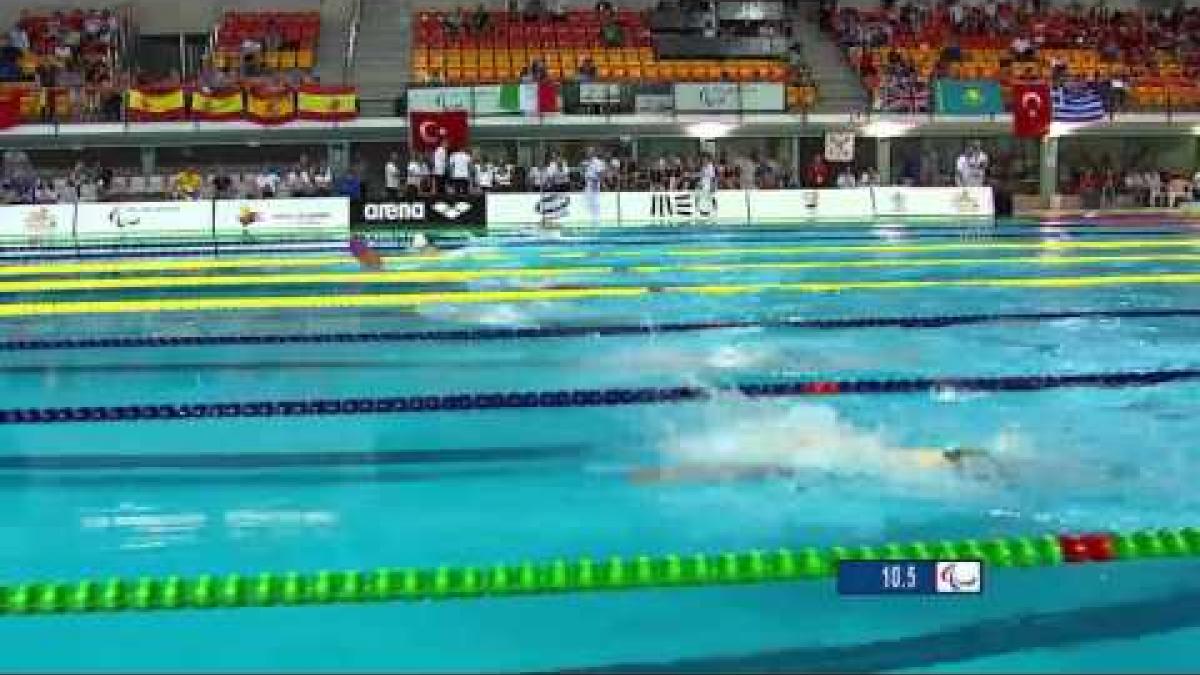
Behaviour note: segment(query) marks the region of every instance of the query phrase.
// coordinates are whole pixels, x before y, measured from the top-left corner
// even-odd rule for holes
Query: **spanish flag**
[[[270,125],[287,123],[295,118],[296,113],[294,93],[288,88],[259,87],[248,91],[246,101],[246,118],[259,124]]]
[[[128,93],[128,108],[130,118],[134,121],[155,121],[183,119],[186,115],[186,107],[184,91],[181,87],[172,85],[159,87],[151,86],[144,86],[130,89]]]
[[[191,107],[193,119],[201,120],[226,120],[239,119],[242,115],[244,108],[242,91],[238,88],[225,88],[210,90],[198,90],[193,93]]]
[[[351,86],[330,86],[306,85],[299,88],[297,94],[298,117],[302,119],[331,121],[352,119],[357,116],[357,90]]]

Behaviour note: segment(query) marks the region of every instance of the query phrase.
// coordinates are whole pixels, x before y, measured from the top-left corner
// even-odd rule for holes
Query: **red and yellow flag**
[[[246,118],[256,123],[270,125],[286,123],[294,119],[296,115],[295,98],[292,91],[286,88],[274,88],[260,87],[247,91],[246,102]]]
[[[134,121],[151,121],[174,120],[183,119],[186,115],[186,105],[183,87],[172,85],[167,86],[144,86],[130,89],[128,93],[128,105],[129,117]]]
[[[239,119],[244,112],[243,95],[241,88],[224,88],[211,90],[197,90],[192,95],[192,118],[200,120],[228,120]]]
[[[311,120],[345,120],[357,117],[357,90],[351,86],[334,86],[306,85],[297,90],[297,102],[298,118]]]

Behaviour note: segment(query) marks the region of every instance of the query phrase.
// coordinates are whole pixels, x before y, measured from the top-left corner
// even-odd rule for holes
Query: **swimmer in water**
[[[720,464],[687,463],[663,467],[640,468],[629,472],[628,479],[635,484],[677,483],[688,482],[725,482],[798,477],[802,472],[796,468],[781,464]],[[918,448],[895,453],[897,461],[907,467],[928,470],[949,470],[961,477],[986,482],[1010,482],[1014,479],[1012,469],[1002,463],[995,455],[984,449],[964,447],[953,447],[945,449]]]

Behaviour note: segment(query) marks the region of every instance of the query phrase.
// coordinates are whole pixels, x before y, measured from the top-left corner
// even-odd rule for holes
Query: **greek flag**
[[[1052,93],[1053,105],[1053,120],[1061,122],[1089,122],[1103,119],[1106,113],[1101,96],[1093,88],[1073,89],[1060,87],[1054,89]]]

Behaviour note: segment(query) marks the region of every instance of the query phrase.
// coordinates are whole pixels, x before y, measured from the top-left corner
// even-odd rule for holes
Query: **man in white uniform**
[[[496,167],[491,161],[484,158],[475,166],[477,184],[482,192],[490,192],[493,188],[495,183]]]
[[[389,159],[385,165],[384,170],[384,181],[387,198],[394,201],[399,198],[402,178],[399,157],[397,153],[391,153]]]
[[[472,159],[470,152],[464,149],[460,149],[452,153],[449,158],[450,174],[451,183],[454,193],[459,194],[468,194],[470,190],[471,179]]]
[[[988,157],[983,151],[979,142],[975,140],[963,154],[959,156],[956,162],[955,179],[957,187],[979,187],[983,186],[988,163]]]
[[[715,215],[716,210],[717,172],[716,165],[711,155],[705,153],[699,173],[699,187],[697,197],[697,210],[702,214]]]
[[[446,142],[442,140],[434,151],[432,157],[432,169],[433,191],[438,194],[442,194],[446,191],[447,165],[449,153]]]
[[[416,197],[421,191],[423,181],[425,177],[425,168],[417,155],[413,155],[410,160],[407,166],[406,185],[406,193],[409,198]]]
[[[582,168],[584,176],[585,192],[585,199],[593,227],[598,227],[600,223],[600,191],[606,168],[606,163],[598,157],[594,149],[589,148],[587,152],[587,158],[584,162]]]

